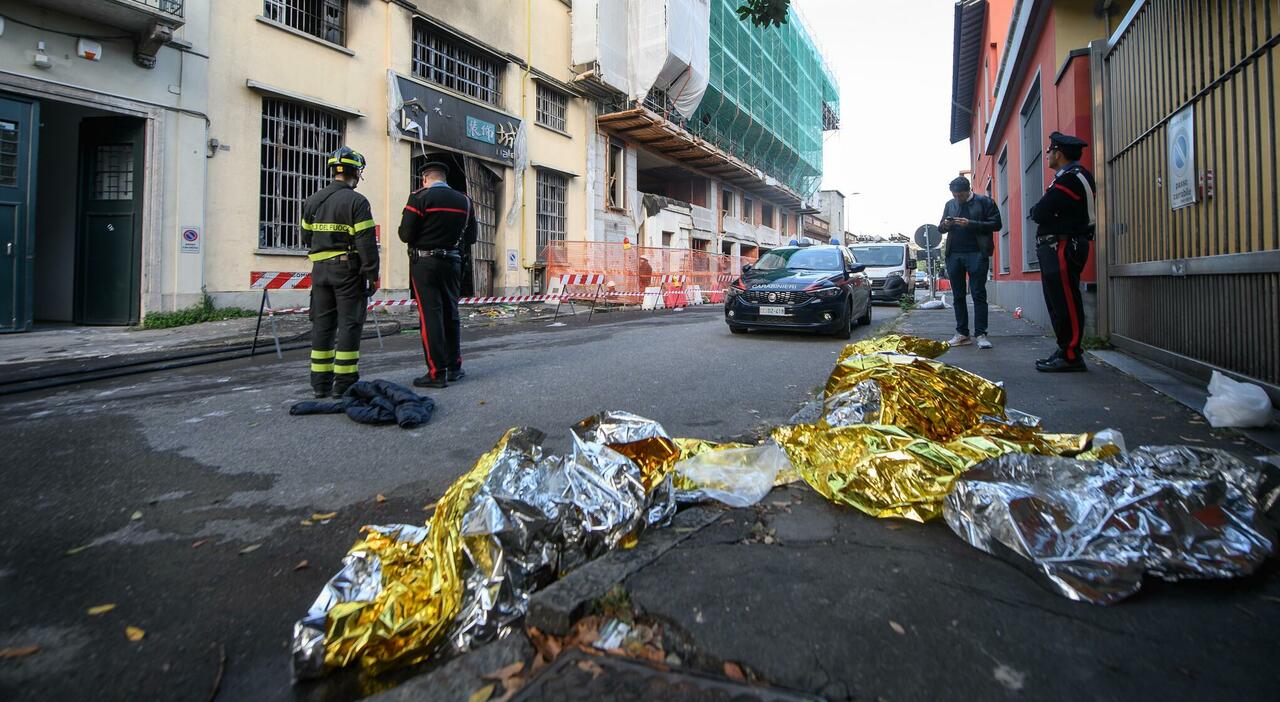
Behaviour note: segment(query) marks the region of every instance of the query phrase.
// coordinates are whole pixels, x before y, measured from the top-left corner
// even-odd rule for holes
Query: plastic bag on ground
[[[1272,419],[1272,406],[1269,396],[1261,387],[1248,383],[1236,381],[1214,370],[1208,388],[1210,396],[1205,405],[1203,414],[1211,425],[1216,428],[1233,427],[1260,427],[1269,424]]]
[[[772,490],[776,476],[781,472],[792,468],[788,456],[776,443],[768,442],[758,446],[705,452],[681,461],[675,465],[674,470],[698,486],[694,493],[703,497],[713,499],[733,507],[746,507],[757,503]]]

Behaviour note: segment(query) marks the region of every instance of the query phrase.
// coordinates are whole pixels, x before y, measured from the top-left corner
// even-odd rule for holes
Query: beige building
[[[325,183],[324,156],[344,143],[363,153],[370,162],[359,190],[370,200],[380,231],[383,287],[393,293],[408,289],[408,259],[396,233],[402,208],[411,190],[415,163],[426,153],[451,153],[477,207],[481,238],[474,250],[476,295],[528,292],[540,241],[581,237],[587,215],[582,169],[587,160],[590,104],[570,84],[570,6],[560,0],[494,2],[440,1],[429,4],[394,0],[222,0],[212,4],[210,23],[216,59],[211,63],[209,81],[214,155],[209,164],[206,286],[221,304],[251,305],[250,272],[309,270],[298,223],[300,202]],[[302,302],[305,292],[281,292],[272,303]]]
[[[43,323],[135,325],[145,313],[190,305],[199,301],[202,279],[208,127],[206,75],[210,61],[209,0],[0,0],[0,224],[0,331],[23,331]]]

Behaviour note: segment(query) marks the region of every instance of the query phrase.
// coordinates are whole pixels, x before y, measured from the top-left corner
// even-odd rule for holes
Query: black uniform
[[[461,369],[459,299],[462,270],[462,253],[476,242],[477,226],[472,203],[466,195],[442,183],[412,193],[404,209],[398,235],[408,246],[413,294],[418,303],[420,330],[429,379],[444,380],[449,373],[458,373]]]
[[[378,281],[379,261],[375,233],[375,225],[368,200],[345,183],[336,180],[304,201],[302,212],[303,243],[309,247],[309,258],[313,263],[310,313],[312,322],[311,383],[318,396],[332,390],[340,394],[358,379],[359,346],[367,303],[367,288]]]
[[[1094,199],[1096,188],[1092,174],[1078,162],[1072,162],[1058,171],[1044,195],[1030,211],[1030,218],[1038,224],[1037,249],[1043,292],[1059,347],[1059,355],[1070,364],[1082,364],[1080,344],[1083,338],[1084,320],[1080,288],[1080,277],[1089,255],[1090,242],[1094,236],[1095,214]]]

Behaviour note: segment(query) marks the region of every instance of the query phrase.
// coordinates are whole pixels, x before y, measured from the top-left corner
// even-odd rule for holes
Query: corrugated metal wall
[[[1094,49],[1105,57],[1094,79],[1101,79],[1100,112],[1105,132],[1098,155],[1104,160],[1101,230],[1108,269],[1107,294],[1110,334],[1117,345],[1152,355],[1202,376],[1214,365],[1269,384],[1274,396],[1280,389],[1280,184],[1276,174],[1280,154],[1276,118],[1280,101],[1280,3],[1276,0],[1148,0],[1137,5],[1107,46]],[[1194,109],[1194,170],[1205,185],[1196,203],[1176,210],[1169,205],[1168,120],[1187,107]]]

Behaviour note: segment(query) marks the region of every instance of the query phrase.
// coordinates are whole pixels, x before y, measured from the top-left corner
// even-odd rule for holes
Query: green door
[[[83,119],[80,129],[80,184],[77,241],[77,272],[74,314],[76,323],[96,325],[126,325],[138,323],[140,317],[141,265],[141,227],[144,186],[143,177],[143,120],[135,118],[100,117]]]
[[[24,331],[30,329],[32,318],[32,299],[34,240],[35,160],[35,154],[38,130],[32,128],[38,121],[39,103],[2,96],[0,100],[0,332]]]

